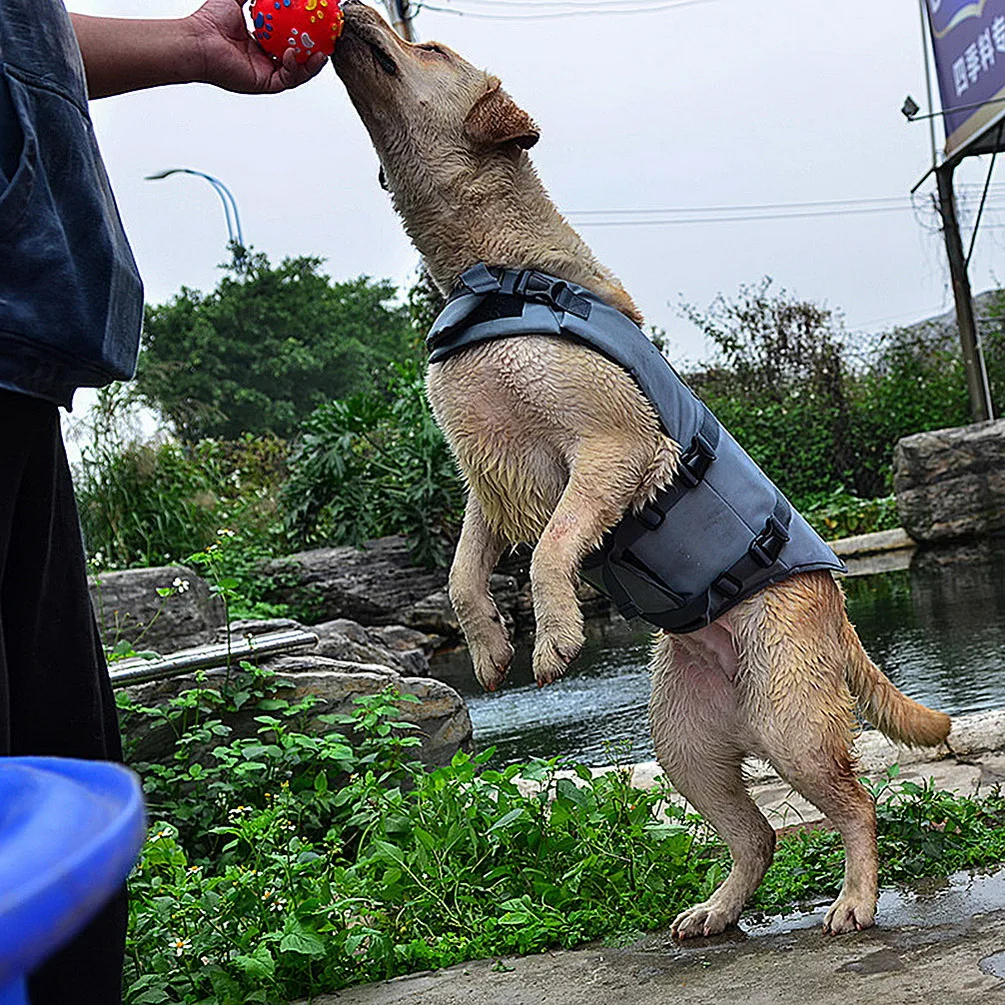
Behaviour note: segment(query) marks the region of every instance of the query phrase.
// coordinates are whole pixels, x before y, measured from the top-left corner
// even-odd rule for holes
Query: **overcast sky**
[[[613,14],[626,0],[594,5],[604,16],[536,17],[557,10],[551,0],[430,0],[436,6],[532,18],[486,19],[422,9],[414,22],[419,38],[443,40],[469,59],[493,71],[541,126],[542,139],[532,154],[546,185],[603,261],[617,273],[652,322],[667,329],[679,355],[698,360],[706,352],[700,337],[676,312],[680,298],[703,305],[767,274],[798,295],[843,310],[850,329],[873,331],[943,311],[953,304],[925,184],[915,213],[906,196],[931,161],[927,124],[907,124],[899,109],[907,92],[926,105],[917,0],[845,3],[792,0],[702,0],[650,13]],[[143,176],[167,167],[192,167],[218,176],[232,189],[240,206],[246,240],[275,259],[301,253],[323,256],[336,279],[366,274],[405,283],[418,262],[377,182],[377,159],[337,77],[327,66],[319,78],[297,91],[276,97],[237,97],[197,84],[96,101],[92,111],[108,168],[151,301],[164,301],[184,284],[205,290],[215,284],[227,234],[220,204],[210,185],[191,177],[146,183]],[[189,0],[69,0],[73,12],[116,16],[180,16],[198,6]],[[1002,230],[982,230],[970,269],[975,290],[995,284]],[[603,209],[620,221],[665,209],[696,209],[693,225],[587,225]],[[825,202],[828,206],[759,209],[756,220],[712,222],[711,217],[748,215],[737,208]],[[982,181],[988,163],[973,158],[957,178],[972,185]],[[766,215],[809,211],[833,214],[770,220]],[[1005,224],[997,209],[986,219]]]

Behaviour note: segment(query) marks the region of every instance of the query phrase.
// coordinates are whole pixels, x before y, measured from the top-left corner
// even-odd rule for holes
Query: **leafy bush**
[[[802,515],[825,540],[830,540],[879,531],[894,529],[900,526],[895,495],[872,499],[861,499],[839,490],[828,495],[804,498]]]
[[[326,544],[359,544],[369,539],[400,533],[411,537],[415,560],[428,564],[445,564],[462,515],[464,490],[446,441],[436,424],[425,397],[423,376],[417,363],[395,366],[386,395],[361,395],[323,405],[308,419],[289,459],[289,477],[281,493],[287,537],[295,546]]]
[[[239,1005],[246,1002],[279,1003],[403,973],[505,954],[533,952],[603,936],[665,926],[684,905],[706,897],[725,875],[726,853],[700,820],[670,803],[668,789],[634,790],[629,769],[618,767],[599,776],[579,765],[561,773],[556,759],[492,769],[490,752],[456,755],[451,764],[431,771],[408,759],[416,740],[393,691],[358,699],[353,715],[317,717],[337,730],[321,736],[305,731],[311,700],[290,701],[278,695],[274,677],[245,665],[220,687],[204,685],[173,700],[166,708],[137,708],[122,698],[123,714],[167,721],[177,733],[175,756],[165,765],[141,765],[153,825],[132,880],[126,1002],[131,1005],[173,1002]],[[887,883],[1005,860],[1005,798],[996,790],[979,800],[965,800],[926,785],[894,785],[895,770],[877,787],[882,877]],[[771,911],[839,888],[843,864],[839,836],[832,831],[809,830],[784,837],[755,905]],[[234,739],[227,717],[236,707],[257,710],[258,735]]]
[[[414,335],[407,307],[393,303],[397,292],[391,283],[363,278],[337,283],[321,272],[321,259],[310,257],[287,258],[276,267],[261,253],[248,255],[231,266],[215,290],[207,294],[185,288],[167,304],[147,307],[137,386],[144,398],[168,419],[185,442],[193,443],[206,437],[233,439],[250,432],[290,438],[310,412],[329,400],[378,389],[376,377],[389,362],[414,355]]]
[[[706,311],[685,305],[684,314],[703,331],[715,348],[714,360],[687,379],[739,442],[801,510],[811,509],[836,492],[867,500],[892,491],[892,455],[897,439],[917,432],[965,424],[970,421],[965,377],[955,327],[932,323],[896,330],[873,339],[859,352],[832,310],[799,300],[765,280],[757,286],[743,286],[733,301],[720,296]],[[983,336],[992,386],[1005,395],[1005,342],[1000,327],[989,327]]]
[[[224,688],[203,687],[174,699],[167,709],[124,708],[124,714],[166,719],[177,732],[176,756],[167,765],[141,765],[153,826],[132,881],[126,1002],[281,1002],[354,983],[472,958],[573,944],[619,928],[649,927],[666,922],[685,901],[706,895],[721,876],[720,851],[695,842],[706,834],[700,822],[666,803],[665,790],[633,790],[628,770],[617,770],[596,778],[577,766],[578,784],[559,774],[556,760],[492,771],[487,765],[491,750],[473,758],[460,752],[450,765],[430,772],[407,758],[414,743],[390,693],[358,699],[354,715],[325,719],[345,732],[316,737],[301,731],[311,701],[290,702],[276,696],[275,680],[246,666]],[[258,709],[259,736],[232,740],[225,713],[238,705]],[[524,781],[537,782],[537,794],[522,794]]]

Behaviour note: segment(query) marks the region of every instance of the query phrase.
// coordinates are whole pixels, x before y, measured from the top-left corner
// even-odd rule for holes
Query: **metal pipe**
[[[937,164],[937,150],[935,132],[933,108],[933,94],[928,47],[928,35],[927,30],[928,24],[925,0],[919,0],[919,8],[921,19],[921,26],[923,53],[925,71],[929,126],[932,161],[933,169]]]
[[[131,659],[122,661],[109,674],[112,687],[118,688],[165,679],[195,671],[225,667],[232,661],[253,656],[272,655],[318,644],[318,636],[310,631],[292,629],[283,631],[248,637],[236,642],[217,644],[152,660]]]
[[[971,291],[955,205],[953,182],[954,163],[942,164],[935,172],[938,186],[939,205],[955,302],[957,323],[960,337],[973,422],[986,421],[994,416],[987,375],[974,316]]]

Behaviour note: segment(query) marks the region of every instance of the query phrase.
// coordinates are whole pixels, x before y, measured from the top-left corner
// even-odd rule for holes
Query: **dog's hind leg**
[[[624,437],[604,440],[592,436],[570,463],[569,477],[562,495],[534,549],[530,572],[536,627],[533,661],[535,678],[539,686],[552,682],[563,674],[567,666],[578,654],[584,641],[582,616],[575,592],[580,562],[600,541],[605,531],[619,521],[638,493],[650,460],[651,447]]]
[[[462,528],[449,577],[449,595],[468,645],[476,677],[486,690],[495,691],[505,678],[514,653],[501,617],[489,590],[490,575],[505,546],[504,540],[489,527],[475,493],[469,492]]]
[[[829,581],[815,579],[828,573],[795,577],[763,593],[758,629],[746,650],[748,718],[769,761],[791,786],[819,809],[841,834],[846,856],[845,876],[841,892],[824,919],[824,931],[835,934],[864,929],[874,924],[877,893],[876,815],[873,801],[857,778],[851,748],[854,701],[845,682],[846,657],[838,629],[842,620],[841,596]]]
[[[735,686],[714,648],[706,646],[700,638],[663,636],[657,643],[650,711],[652,734],[659,762],[674,787],[709,822],[728,846],[734,864],[727,878],[708,899],[680,913],[672,924],[672,933],[679,938],[715,935],[738,920],[744,904],[760,883],[772,860],[776,834],[747,792],[741,771],[746,745],[743,725],[738,716]]]

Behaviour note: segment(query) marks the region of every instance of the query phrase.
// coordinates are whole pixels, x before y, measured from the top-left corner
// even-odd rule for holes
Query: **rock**
[[[377,626],[368,630],[369,636],[380,640],[387,648],[397,652],[407,652],[417,649],[429,657],[442,643],[442,638],[436,635],[429,635],[414,629],[399,625]]]
[[[280,582],[269,599],[302,607],[307,606],[315,620],[322,622],[344,619],[376,627],[399,625],[429,633],[455,638],[460,635],[460,628],[447,593],[448,569],[423,569],[411,563],[407,540],[401,537],[389,537],[365,543],[361,548],[345,547],[322,549],[299,553],[269,564],[264,573]],[[520,602],[517,580],[511,575],[495,574],[489,584],[503,616],[511,625]]]
[[[429,675],[429,663],[424,651],[418,647],[394,650],[385,645],[380,636],[347,619],[339,619],[311,626],[311,630],[320,636],[316,653],[330,658],[355,662],[376,663],[395,669],[405,675],[414,674]],[[402,626],[391,626],[406,631]],[[415,634],[423,638],[420,632]]]
[[[1005,419],[957,428],[921,433],[901,439],[894,450],[894,484],[901,523],[912,537],[923,542],[942,541],[957,537],[989,535],[1005,529]]]
[[[180,565],[106,573],[90,578],[89,583],[92,601],[105,644],[112,646],[120,640],[128,640],[136,649],[170,653],[191,646],[209,643],[225,621],[223,603],[210,594],[209,585],[192,570]],[[177,581],[184,585],[181,591],[165,598],[157,593],[158,588],[170,588]]]
[[[302,607],[307,603],[315,620],[322,622],[343,618],[370,625],[404,624],[398,613],[445,587],[447,580],[447,569],[425,569],[412,564],[407,540],[402,537],[389,537],[365,543],[361,548],[346,546],[301,552],[271,563],[264,572],[280,582],[269,599]]]
[[[332,728],[316,720],[319,715],[335,713],[347,714],[354,710],[353,698],[378,693],[391,684],[402,693],[415,695],[421,701],[400,703],[400,719],[420,726],[422,745],[415,753],[427,765],[447,764],[458,749],[471,749],[472,729],[467,708],[462,698],[449,686],[430,678],[400,675],[390,668],[374,664],[360,664],[313,655],[276,657],[267,664],[285,682],[278,696],[292,700],[315,694],[321,701],[310,711],[310,731],[322,731]],[[161,720],[125,715],[122,726],[132,751],[132,762],[167,760],[173,752],[175,735],[170,725]],[[226,671],[208,671],[201,681],[190,675],[135,686],[124,690],[136,704],[147,706],[162,704],[172,697],[192,688],[218,686]],[[228,740],[256,735],[260,725],[254,718],[262,712],[249,708],[220,718],[234,730]]]
[[[318,644],[305,652],[333,659],[357,663],[376,664],[392,668],[404,675],[426,676],[430,672],[426,653],[432,651],[435,640],[417,631],[400,626],[386,626],[380,629],[368,629],[351,620],[339,619],[307,627],[291,619],[270,619],[258,621],[242,621],[231,623],[232,638],[246,638],[283,630],[298,629],[312,632],[318,636]],[[227,637],[226,627],[217,631],[217,642],[225,642]],[[386,644],[383,632],[387,633],[386,638],[393,641],[393,646]]]

